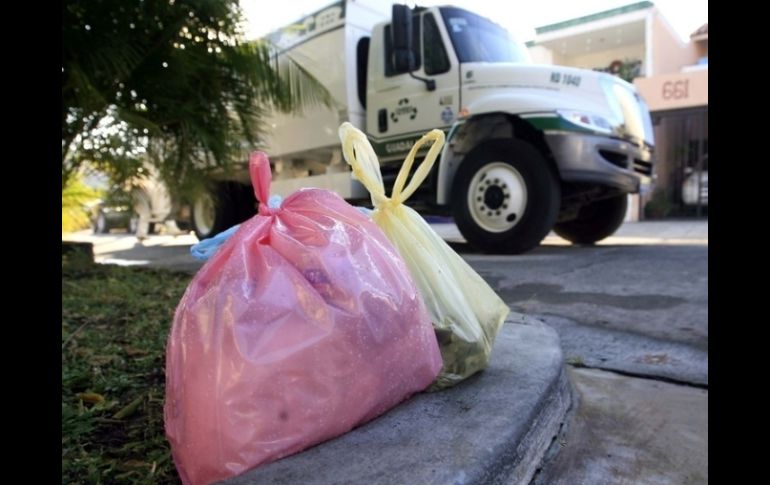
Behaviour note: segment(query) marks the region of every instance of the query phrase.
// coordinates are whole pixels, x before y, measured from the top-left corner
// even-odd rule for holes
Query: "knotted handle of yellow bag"
[[[406,158],[399,172],[395,182],[391,199],[396,203],[403,203],[412,195],[428,176],[433,165],[444,144],[445,136],[441,130],[433,129],[422,137],[414,144]],[[428,153],[423,161],[418,167],[405,189],[404,185],[413,165],[416,154],[420,147],[429,141],[433,142]]]
[[[339,129],[339,135],[342,141],[343,155],[351,166],[356,177],[369,191],[374,205],[378,206],[389,200],[396,204],[405,202],[417,189],[428,175],[443,146],[445,137],[442,131],[435,129],[421,137],[413,146],[400,170],[396,180],[391,199],[385,195],[384,186],[377,157],[367,137],[348,122],[344,122]],[[408,185],[404,187],[414,161],[417,152],[427,141],[434,141],[428,153],[416,171]]]
[[[385,194],[383,182],[377,157],[366,136],[349,122],[344,122],[339,129],[339,135],[342,142],[342,149],[345,160],[351,165],[354,175],[365,187],[370,193],[374,205],[378,206],[389,199]]]

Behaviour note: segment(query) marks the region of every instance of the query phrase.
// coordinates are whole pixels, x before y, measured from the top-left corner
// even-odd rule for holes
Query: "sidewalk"
[[[615,234],[597,243],[597,245],[646,245],[650,244],[687,245],[693,244],[702,245],[708,245],[708,220],[677,220],[675,221],[653,221],[631,222],[624,223]],[[446,240],[453,243],[465,243],[464,239],[457,228],[453,223],[438,223],[430,225]],[[552,232],[543,240],[542,245],[569,245],[569,242]]]
[[[140,243],[133,235],[118,232],[96,236],[90,231],[81,231],[76,233],[62,235],[62,240],[89,242],[93,243],[96,262],[129,265],[151,265],[188,271],[193,271],[200,267],[200,263],[189,256],[189,247],[199,241],[193,234],[174,235],[153,235]],[[614,235],[597,243],[597,246],[626,245],[708,245],[708,220],[685,221],[649,221],[624,223]],[[435,223],[430,225],[448,242],[464,245],[465,241],[454,223]],[[569,246],[569,242],[552,233],[543,240],[542,246]]]
[[[223,485],[281,484],[326,485],[479,484],[526,484],[532,479],[546,451],[559,430],[571,401],[570,391],[558,338],[552,329],[533,319],[512,316],[506,321],[498,337],[488,368],[455,387],[438,392],[418,394],[373,421],[325,443],[222,482]]]

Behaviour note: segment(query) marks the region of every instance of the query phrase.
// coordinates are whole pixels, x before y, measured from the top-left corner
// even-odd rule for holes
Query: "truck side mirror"
[[[406,5],[394,4],[392,7],[392,23],[391,30],[392,34],[393,62],[394,69],[398,73],[402,73],[407,72],[413,78],[424,82],[428,91],[434,91],[436,88],[435,80],[418,77],[412,73],[416,68],[416,61],[414,52],[412,48],[413,40],[412,11]]]
[[[397,72],[410,72],[414,70],[414,59],[412,49],[412,16],[411,11],[406,5],[394,4],[392,7],[392,26],[394,66]]]

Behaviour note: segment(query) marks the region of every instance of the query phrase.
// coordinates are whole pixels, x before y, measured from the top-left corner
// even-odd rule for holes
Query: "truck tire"
[[[561,237],[575,244],[592,244],[613,234],[624,221],[627,210],[627,194],[620,195],[591,202],[581,207],[576,219],[558,223],[554,226],[554,232]]]
[[[255,199],[252,188],[236,182],[222,182],[215,185],[212,191],[204,193],[193,202],[191,209],[191,222],[192,228],[199,240],[209,238],[251,217],[256,213],[255,204]]]
[[[109,232],[109,225],[106,216],[102,210],[99,210],[96,218],[94,223],[93,230],[94,234],[105,234]]]
[[[186,219],[178,218],[173,220],[179,230],[184,232],[188,232],[192,230],[191,226],[191,222]]]
[[[486,252],[516,254],[527,252],[537,246],[553,227],[560,207],[560,185],[556,174],[538,150],[531,145],[520,140],[492,140],[475,148],[468,153],[458,170],[453,183],[453,211],[456,223],[461,233],[470,244]]]

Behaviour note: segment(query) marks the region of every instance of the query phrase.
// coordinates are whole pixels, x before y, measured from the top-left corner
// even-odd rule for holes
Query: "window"
[[[370,42],[370,37],[367,36],[360,39],[357,45],[357,91],[359,100],[362,106],[366,109],[367,80],[368,58],[368,54]]]
[[[444,73],[450,70],[450,65],[446,51],[437,25],[433,14],[425,14],[423,18],[423,44],[424,70],[427,75],[434,75]]]
[[[503,28],[475,14],[453,7],[442,7],[440,10],[443,16],[445,24],[459,60],[461,63],[472,62],[528,62],[529,55],[523,45],[515,42]]]
[[[391,25],[386,25],[384,30],[385,52],[385,73],[386,77],[390,77],[408,72],[406,70],[396,71],[393,60],[392,33]],[[413,21],[413,41],[412,50],[415,61],[414,66],[415,70],[420,68],[421,64],[420,48],[419,44],[420,34],[420,21]]]

